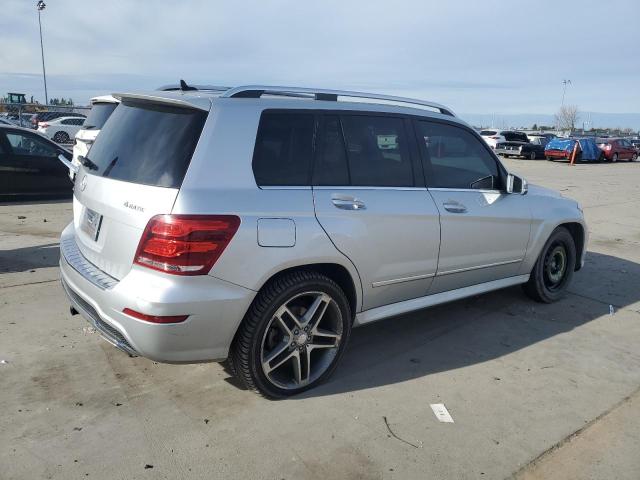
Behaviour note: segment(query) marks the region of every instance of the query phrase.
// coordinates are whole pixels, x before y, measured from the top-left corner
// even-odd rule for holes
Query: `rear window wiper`
[[[83,156],[79,156],[78,159],[82,165],[91,170],[98,170],[99,168],[97,164],[96,164],[87,157]]]

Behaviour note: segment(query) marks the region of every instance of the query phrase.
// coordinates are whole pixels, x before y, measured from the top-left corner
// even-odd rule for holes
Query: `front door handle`
[[[443,206],[448,212],[455,213],[466,213],[467,211],[466,207],[462,204],[454,201],[448,201],[443,204]]]
[[[362,210],[366,209],[365,203],[358,199],[354,197],[346,195],[334,194],[331,199],[335,207],[340,209],[347,210]]]

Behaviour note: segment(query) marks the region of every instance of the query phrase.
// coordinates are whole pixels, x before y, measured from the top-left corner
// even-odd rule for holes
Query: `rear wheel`
[[[638,156],[638,154],[636,153],[634,153],[631,158],[630,160],[631,162],[635,162],[637,160]]]
[[[533,152],[530,152],[529,157],[530,160],[534,160],[538,157],[537,156],[535,151],[531,151]]]
[[[70,139],[69,135],[65,132],[56,132],[53,137],[53,140],[57,143],[69,143]]]
[[[614,153],[611,160],[613,163],[617,162],[618,158],[618,153]]]
[[[257,390],[266,397],[281,398],[296,394],[318,385],[333,373],[343,353],[351,331],[352,318],[350,305],[343,291],[334,281],[319,273],[300,271],[287,274],[267,284],[256,297],[237,334],[230,354],[233,370],[248,388]]]
[[[531,272],[529,280],[523,287],[526,294],[533,299],[542,303],[552,303],[562,298],[572,278],[576,263],[576,248],[573,238],[567,229],[559,226],[551,235],[547,241]]]

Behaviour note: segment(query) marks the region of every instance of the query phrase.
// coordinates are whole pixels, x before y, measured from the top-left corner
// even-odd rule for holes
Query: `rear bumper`
[[[498,146],[495,149],[495,153],[499,155],[504,155],[521,156],[526,154],[521,151],[521,149],[510,149]]]
[[[74,239],[73,225],[69,225],[62,234],[60,264],[62,285],[73,307],[98,330],[105,339],[128,353],[143,356],[157,361],[171,363],[185,363],[222,360],[226,358],[236,330],[256,293],[250,290],[207,275],[188,277],[180,277],[135,267],[120,281],[112,279],[87,262],[78,250],[73,251]],[[123,313],[124,307],[152,315],[190,315],[184,322],[169,324],[156,324],[137,319]]]
[[[556,150],[545,150],[544,155],[548,158],[566,159],[570,158],[570,153],[568,152]]]

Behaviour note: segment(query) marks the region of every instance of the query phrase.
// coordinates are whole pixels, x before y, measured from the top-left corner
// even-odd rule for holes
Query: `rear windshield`
[[[117,107],[117,103],[94,103],[88,116],[85,121],[83,128],[86,129],[93,129],[100,130],[104,124],[109,117],[115,109]]]
[[[198,110],[143,102],[123,101],[108,119],[90,150],[85,165],[93,174],[134,183],[164,187],[177,188],[181,185],[208,113]]]
[[[491,130],[484,130],[480,132],[481,137],[482,136],[493,136],[497,134],[497,131]]]

